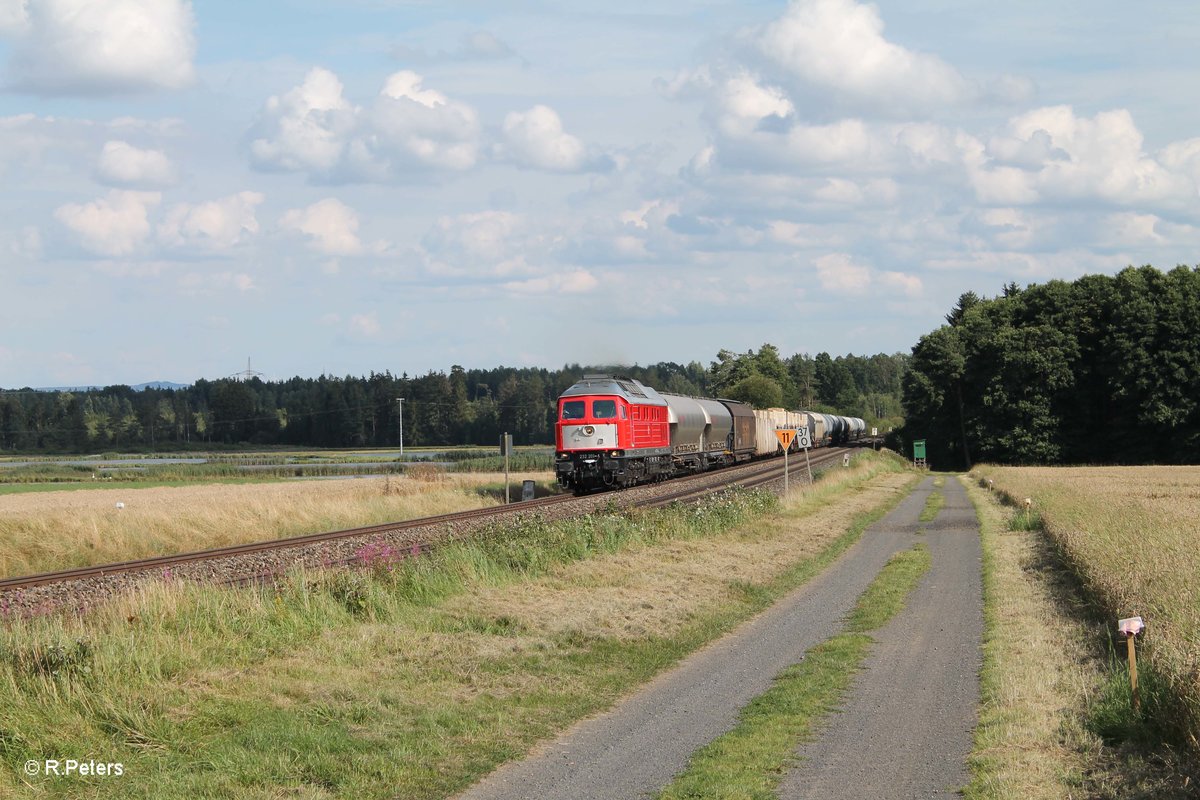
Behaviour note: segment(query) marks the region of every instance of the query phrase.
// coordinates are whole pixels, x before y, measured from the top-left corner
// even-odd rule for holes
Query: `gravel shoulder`
[[[780,800],[886,797],[891,798],[926,798],[958,796],[958,789],[969,781],[966,764],[977,719],[983,626],[980,541],[975,513],[960,482],[949,478],[944,488],[945,506],[919,539],[925,541],[932,557],[932,567],[901,613],[875,635],[876,642],[841,712],[830,719],[817,741],[798,750],[802,762],[781,782]]]
[[[739,709],[768,688],[777,672],[802,659],[805,651],[838,632],[857,598],[895,551],[912,546],[918,517],[934,484],[929,477],[884,518],[867,530],[856,544],[823,573],[729,635],[694,654],[608,712],[583,721],[558,738],[539,747],[525,759],[502,767],[459,796],[463,800],[514,800],[518,798],[586,798],[590,800],[626,800],[653,795],[684,769],[693,751],[734,727]]]

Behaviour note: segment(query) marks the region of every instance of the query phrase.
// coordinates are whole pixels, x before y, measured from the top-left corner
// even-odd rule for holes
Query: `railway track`
[[[157,577],[184,577],[233,586],[268,583],[278,578],[290,566],[287,550],[295,553],[294,564],[318,567],[347,566],[368,562],[373,555],[363,555],[370,542],[386,542],[387,558],[395,560],[418,556],[445,542],[466,538],[478,525],[515,514],[567,511],[563,516],[585,514],[618,501],[622,506],[661,507],[677,502],[694,502],[731,486],[759,487],[783,479],[783,462],[775,460],[738,466],[620,492],[584,496],[558,495],[507,505],[355,528],[162,556],[0,579],[0,596],[10,598],[31,593],[46,598],[22,603],[26,609],[83,605],[73,595],[109,597],[121,589]],[[814,467],[839,461],[847,448],[830,448],[812,457]],[[70,599],[54,601],[57,595]],[[792,467],[798,478],[802,474]]]
[[[0,579],[0,591],[28,588],[49,584],[100,577],[138,571],[166,569],[179,564],[233,557],[261,552],[299,547],[333,541],[401,531],[494,516],[512,509],[512,505],[485,508],[383,524],[224,547],[72,569],[4,579]],[[520,503],[520,510],[536,509],[559,504],[576,498],[568,495],[558,495]]]
[[[641,504],[645,507],[660,507],[675,502],[687,502],[696,501],[734,485],[746,488],[757,488],[783,479],[785,472],[784,464],[780,461],[765,462],[762,470],[740,478],[732,482],[706,487],[682,489],[670,495],[658,497]],[[811,457],[812,467],[822,467],[837,462],[849,448],[834,448]],[[797,481],[808,478],[793,465],[788,464]]]

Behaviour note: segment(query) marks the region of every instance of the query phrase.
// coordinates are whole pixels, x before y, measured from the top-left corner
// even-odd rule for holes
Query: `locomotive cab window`
[[[580,419],[585,418],[585,402],[581,400],[576,401],[565,401],[562,406],[561,419],[565,420]]]
[[[615,400],[595,400],[593,403],[593,417],[597,419],[611,419],[617,416]]]

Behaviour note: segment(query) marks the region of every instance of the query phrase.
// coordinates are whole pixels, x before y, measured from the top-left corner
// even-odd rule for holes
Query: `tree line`
[[[904,426],[900,437],[907,453],[914,439],[926,439],[929,463],[937,468],[963,468],[980,461],[1016,464],[1196,463],[1200,456],[1200,269],[1181,266],[1166,272],[1145,266],[1126,269],[1114,276],[1088,275],[1069,283],[1057,280],[1022,288],[1010,283],[997,298],[981,298],[970,292],[962,295],[942,326],[918,340],[903,385]]]
[[[81,391],[0,390],[0,450],[30,453],[199,449],[212,446],[379,447],[400,445],[403,415],[403,442],[410,446],[492,444],[506,431],[520,444],[552,444],[557,397],[586,372],[615,372],[633,377],[663,392],[744,399],[760,407],[808,408],[899,423],[901,380],[908,355],[840,356],[798,354],[784,359],[773,345],[765,344],[758,350],[739,354],[723,349],[708,368],[696,361],[686,365],[666,362],[643,367],[583,367],[575,363],[558,370],[527,368],[466,369],[457,365],[416,377],[385,372],[356,377],[293,378],[281,381],[223,379],[198,381],[182,389],[148,388],[138,391],[123,385]]]

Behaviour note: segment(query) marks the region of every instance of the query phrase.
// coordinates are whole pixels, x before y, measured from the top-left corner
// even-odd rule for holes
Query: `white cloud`
[[[29,25],[28,0],[0,0],[0,35],[19,35],[27,32]]]
[[[799,223],[787,220],[774,220],[767,224],[767,232],[770,240],[793,248],[800,247],[810,248],[818,245],[825,240],[827,233],[822,225]]]
[[[500,152],[519,166],[552,171],[571,172],[584,168],[586,161],[586,148],[580,139],[565,132],[560,118],[554,110],[544,105],[537,105],[525,112],[511,112],[506,116],[503,126],[504,143]]]
[[[1105,215],[1099,227],[1101,242],[1111,247],[1133,247],[1162,244],[1168,240],[1157,229],[1168,226],[1157,215],[1126,212]],[[1194,239],[1194,235],[1188,238]]]
[[[917,276],[895,271],[884,271],[879,274],[878,279],[885,291],[895,290],[909,297],[918,297],[922,295],[924,288],[921,279]]]
[[[462,51],[464,58],[476,58],[486,60],[496,60],[508,58],[515,55],[511,47],[494,35],[486,31],[475,31],[464,37]]]
[[[980,235],[979,242],[970,241],[971,246],[981,249],[996,246],[1016,250],[1027,248],[1034,244],[1038,226],[1035,216],[1016,208],[992,208],[979,210],[968,216],[965,226],[968,233],[976,233]]]
[[[819,257],[813,262],[816,268],[818,280],[824,289],[841,293],[860,294],[869,287],[871,278],[871,269],[856,262],[847,254],[835,253]]]
[[[813,199],[826,205],[855,206],[869,204],[893,204],[899,196],[899,186],[890,178],[879,179],[862,182],[841,178],[832,177],[825,180],[824,185],[817,188],[812,192]]]
[[[1195,200],[1195,182],[1186,174],[1174,174],[1143,151],[1143,137],[1126,109],[1102,112],[1091,118],[1077,116],[1069,105],[1036,109],[1011,119],[1004,134],[992,138],[985,146],[976,142],[966,153],[972,183],[981,201],[1015,204],[1027,204],[1045,200],[1090,199],[1125,205]],[[1164,156],[1182,172],[1187,172],[1186,143],[1166,150]]]
[[[1164,148],[1159,155],[1159,159],[1163,166],[1175,172],[1181,173],[1189,176],[1194,183],[1200,186],[1200,138],[1193,138],[1173,143]]]
[[[847,0],[794,0],[782,16],[763,27],[758,33],[757,44],[762,54],[802,84],[822,89],[839,98],[866,104],[873,108],[899,110],[928,109],[969,100],[975,91],[956,69],[935,56],[912,51],[887,40],[883,35],[884,25],[876,7]]]
[[[97,164],[96,173],[100,182],[110,186],[125,188],[146,189],[166,188],[175,184],[178,179],[176,169],[168,157],[162,151],[141,149],[122,141],[107,141],[103,148]]]
[[[899,292],[909,297],[918,297],[923,293],[924,287],[920,277],[896,271],[878,271],[867,265],[858,262],[850,255],[843,253],[832,253],[814,259],[818,281],[822,288],[840,295],[862,295],[872,291],[877,294],[888,295]]]
[[[0,251],[16,260],[33,260],[41,257],[43,251],[40,231],[35,226],[25,226],[18,231],[6,232],[0,232]]]
[[[317,180],[389,181],[431,170],[464,170],[476,164],[481,134],[477,115],[470,106],[450,99],[438,91],[424,87],[422,76],[406,70],[390,75],[372,106],[365,108],[353,105],[343,95],[343,85],[331,71],[314,67],[300,86],[268,100],[256,125],[250,150],[253,163],[260,168],[307,172]]]
[[[280,219],[280,227],[307,235],[314,250],[327,255],[348,256],[360,254],[364,248],[358,236],[359,219],[356,211],[335,198],[326,198],[305,208],[288,210]]]
[[[259,125],[270,135],[253,140],[251,147],[252,157],[257,166],[287,170],[311,170],[327,172],[333,169],[342,158],[348,137],[355,130],[357,110],[343,96],[343,85],[333,73],[321,68],[314,68],[306,76],[303,83],[281,96],[273,96],[267,100]]]
[[[74,232],[87,250],[103,255],[118,256],[131,254],[144,242],[150,232],[148,209],[161,201],[160,193],[113,190],[106,197],[87,204],[66,204],[55,211],[55,218]]]
[[[420,250],[426,260],[426,268],[434,274],[460,276],[464,275],[505,276],[536,274],[537,270],[529,264],[528,258],[541,259],[545,257],[549,243],[527,229],[527,220],[520,215],[503,211],[486,211],[440,217],[422,237]]]
[[[622,224],[646,231],[653,225],[657,226],[665,225],[667,219],[679,213],[680,207],[677,202],[660,199],[643,202],[637,210],[628,210],[620,213],[618,218]]]
[[[266,199],[258,192],[244,191],[227,197],[195,205],[183,203],[173,205],[157,228],[158,238],[165,244],[176,247],[183,246],[215,250],[225,250],[246,242],[259,232],[259,225],[254,210]]]
[[[776,87],[764,87],[750,74],[744,72],[724,81],[720,95],[722,108],[728,115],[738,119],[751,121],[755,123],[772,116],[783,118],[791,115],[794,110],[793,104],[785,95],[782,90]]]
[[[846,119],[827,125],[797,125],[787,132],[787,147],[792,158],[807,163],[833,163],[842,164],[870,162],[875,161],[875,142],[867,126],[859,119]]]
[[[503,283],[503,289],[518,295],[544,295],[581,294],[591,292],[599,286],[599,281],[588,271],[581,269],[571,269],[564,272],[521,281]]]
[[[776,174],[783,170],[795,174],[811,174],[837,169],[853,175],[876,174],[926,174],[932,171],[963,171],[964,149],[979,149],[983,146],[969,136],[964,146],[962,134],[950,128],[922,122],[886,123],[851,117],[827,123],[808,123],[789,117],[767,117],[777,122],[764,126],[761,119],[736,117],[726,114],[715,118],[716,144],[709,144],[694,157],[682,174],[693,181],[704,182],[724,171],[737,170]]]
[[[390,76],[369,114],[369,125],[374,135],[360,140],[356,157],[389,164],[390,168],[440,168],[460,170],[473,166],[478,156],[480,129],[476,112],[466,104],[451,100],[442,93],[423,87],[423,77],[411,71],[401,71]]]
[[[376,338],[382,333],[382,327],[379,321],[377,312],[371,312],[367,313],[352,315],[348,322],[348,330],[353,334],[359,337],[366,338]]]
[[[241,293],[247,293],[253,291],[257,288],[252,276],[242,273],[230,271],[203,273],[196,272],[184,274],[179,281],[180,289],[187,294],[208,295],[216,293],[224,293],[231,290]]]
[[[14,36],[14,48],[9,67],[8,82],[17,89],[42,93],[85,94],[180,88],[194,81],[195,23],[190,2],[183,0],[46,0],[18,5],[14,13],[12,0],[7,0],[7,7],[0,20],[8,19],[7,28]],[[23,5],[26,13],[22,24],[20,10]]]

